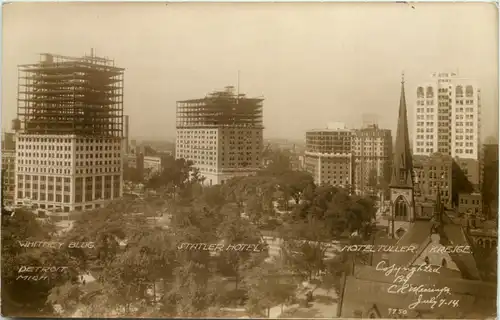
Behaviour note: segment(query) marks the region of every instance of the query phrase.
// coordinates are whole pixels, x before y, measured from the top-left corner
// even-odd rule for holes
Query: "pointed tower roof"
[[[403,73],[401,84],[401,90],[399,110],[396,138],[394,153],[393,165],[391,181],[391,187],[413,188],[413,168],[412,157],[410,148],[408,127],[407,112],[404,85],[404,75]]]

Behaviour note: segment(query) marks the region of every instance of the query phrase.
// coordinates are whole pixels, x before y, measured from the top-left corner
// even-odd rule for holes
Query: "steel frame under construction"
[[[215,127],[231,127],[254,128],[263,128],[263,98],[246,98],[244,94],[233,94],[234,87],[226,87],[226,91],[217,91],[210,94],[205,98],[180,101],[177,102],[177,128],[192,128]]]
[[[40,55],[40,61],[35,64],[27,64],[18,66],[18,116],[21,123],[21,131],[28,134],[72,134],[86,136],[115,137],[123,137],[123,82],[124,68],[114,67],[114,61],[109,59],[95,56],[92,49],[90,56],[76,57],[70,57],[45,53]]]

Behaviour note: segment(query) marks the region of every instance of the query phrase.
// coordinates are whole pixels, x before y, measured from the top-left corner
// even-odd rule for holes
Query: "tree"
[[[226,217],[217,229],[217,234],[219,239],[223,240],[226,245],[249,244],[260,244],[261,240],[260,233],[257,228],[248,221],[242,218],[236,205],[228,204],[220,211],[222,216]],[[238,286],[241,279],[241,273],[245,270],[249,269],[263,261],[267,256],[267,252],[262,252],[258,253],[245,251],[226,250],[220,253],[219,260],[222,271],[230,275],[235,277],[235,289],[238,290]]]
[[[288,219],[289,222],[307,221],[312,218],[322,221],[329,232],[331,239],[337,239],[342,236],[346,230],[350,232],[359,231],[363,228],[366,223],[370,223],[376,212],[374,201],[367,197],[353,196],[349,195],[346,190],[328,185],[307,189],[303,197],[304,201],[294,209]]]
[[[58,305],[63,308],[61,311],[62,315],[69,316],[73,315],[78,309],[79,305],[79,301],[84,294],[79,284],[73,283],[68,281],[62,285],[52,289],[49,296],[48,295],[47,301],[52,305]]]
[[[311,280],[313,276],[323,269],[324,265],[325,254],[328,246],[327,242],[330,237],[329,233],[322,222],[311,217],[307,222],[298,222],[291,224],[287,224],[281,231],[284,242],[282,249],[285,262],[296,272]]]
[[[290,150],[283,150],[277,149],[275,150],[271,150],[269,155],[266,158],[270,161],[265,170],[267,174],[274,175],[279,175],[283,173],[292,169],[290,158],[292,154],[291,154]]]
[[[284,193],[287,200],[291,197],[296,202],[294,203],[298,204],[305,189],[309,186],[314,185],[314,180],[312,176],[308,172],[294,171],[288,171],[278,176],[278,183],[279,187]]]
[[[20,241],[46,241],[50,240],[51,229],[47,229],[36,221],[32,213],[24,210],[17,210],[13,216],[4,216],[2,226],[2,314],[6,316],[29,316],[52,315],[52,305],[47,305],[46,302],[52,288],[60,284],[75,278],[75,272],[77,265],[65,254],[61,251],[47,248],[24,248],[20,246]],[[70,268],[61,273],[27,274],[19,273],[21,266],[48,266],[46,265],[66,266]],[[20,278],[20,276],[29,275],[47,276],[48,279],[37,280]]]
[[[165,188],[169,194],[173,195],[177,192],[182,192],[190,189],[193,183],[194,184],[203,182],[203,178],[200,174],[199,169],[195,168],[192,161],[181,158],[175,160],[172,156],[162,158],[162,170],[149,179],[146,183],[146,187],[157,190],[161,188]]]
[[[247,309],[260,316],[269,317],[270,308],[274,306],[287,303],[291,298],[295,296],[296,285],[294,285],[290,278],[290,274],[284,267],[274,263],[267,263],[267,262],[253,269],[245,281],[248,291]]]
[[[123,176],[123,180],[126,181],[130,181],[136,183],[142,183],[143,181],[143,177],[139,169],[132,167],[130,167],[127,165],[124,166]]]

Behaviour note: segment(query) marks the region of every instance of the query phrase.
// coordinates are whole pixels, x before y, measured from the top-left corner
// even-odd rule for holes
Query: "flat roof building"
[[[432,73],[430,80],[417,86],[416,91],[416,104],[414,110],[413,154],[418,155],[428,155],[438,152],[456,157],[479,160],[480,148],[481,98],[481,92],[475,81],[471,79],[460,78],[456,72]]]
[[[310,130],[306,132],[306,147],[304,163],[306,171],[313,175],[315,183],[320,184],[329,184],[337,186],[352,187],[354,175],[354,167],[352,147],[352,132],[343,123],[330,123],[327,128]]]
[[[15,200],[20,203],[27,199],[40,208],[67,211],[93,209],[104,205],[104,202],[121,197],[122,191],[123,158],[122,153],[123,125],[123,81],[124,69],[115,66],[113,60],[96,56],[92,53],[78,58],[45,53],[40,55],[39,62],[19,66],[18,92],[18,119],[16,123],[17,136],[16,151],[16,179]]]

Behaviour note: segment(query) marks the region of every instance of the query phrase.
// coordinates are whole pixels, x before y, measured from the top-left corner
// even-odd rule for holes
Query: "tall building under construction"
[[[20,65],[18,69],[18,116],[13,125],[17,133],[16,154],[16,184],[15,197],[17,203],[28,202],[40,208],[66,211],[91,209],[99,207],[109,200],[121,197],[122,191],[122,162],[123,116],[123,81],[124,69],[116,67],[113,60],[95,56],[93,50],[91,54],[80,57],[70,57],[52,54],[41,54],[39,62],[32,64]]]
[[[257,172],[261,166],[261,155],[263,148],[263,98],[248,98],[244,94],[234,93],[234,87],[227,87],[224,91],[214,92],[203,98],[181,101],[177,101],[177,119],[176,158],[183,158],[187,160],[191,160],[205,178],[205,184],[220,184],[233,177],[249,175]]]

